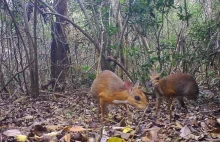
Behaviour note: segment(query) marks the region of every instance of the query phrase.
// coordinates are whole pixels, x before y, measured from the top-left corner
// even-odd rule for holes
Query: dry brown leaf
[[[86,129],[81,126],[74,126],[70,128],[69,131],[74,132],[79,132],[86,131]]]
[[[212,118],[207,118],[205,121],[206,125],[210,128],[208,129],[213,129],[213,128],[217,122],[217,120]]]
[[[180,129],[184,128],[183,127],[178,120],[177,122],[176,120],[176,127]]]
[[[71,134],[66,134],[64,137],[65,141],[67,142],[71,142]]]
[[[37,141],[41,141],[42,138],[36,135],[34,135],[34,139]]]
[[[62,131],[69,132],[69,128],[70,130],[71,126],[66,126],[62,129],[64,130]]]
[[[216,128],[218,129],[214,129],[213,132],[212,130],[210,134],[212,138],[220,138],[220,128]]]
[[[198,141],[200,137],[201,136],[197,136],[193,134],[189,134],[189,138],[194,139],[192,140],[197,140]]]
[[[216,128],[218,129],[215,129],[211,132],[215,133],[219,133],[220,135],[220,128]]]
[[[63,128],[63,126],[57,125],[46,125],[44,126],[48,129],[47,130],[51,131],[55,131],[59,130]]]
[[[212,133],[210,134],[213,139],[220,138],[220,134]]]
[[[152,139],[152,135],[149,131],[145,137],[142,137],[142,141],[147,142],[151,141]]]
[[[142,141],[148,142],[151,141],[157,141],[158,139],[158,135],[157,134],[160,129],[159,127],[153,127],[147,130],[150,130],[150,132],[148,132],[146,136],[142,138]]]

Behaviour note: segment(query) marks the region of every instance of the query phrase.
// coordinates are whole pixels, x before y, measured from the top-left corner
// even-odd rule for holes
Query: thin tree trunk
[[[31,93],[32,97],[37,97],[39,94],[39,90],[38,73],[38,68],[35,68],[35,64],[37,67],[37,57],[34,56],[37,56],[37,53],[34,52],[37,52],[37,49],[33,49],[37,47],[36,46],[35,47],[34,42],[31,36],[28,20],[27,15],[25,4],[25,1],[23,1],[22,4],[22,6],[24,10],[23,14],[25,27],[25,32],[28,40],[29,52],[30,56],[30,60],[31,62],[34,61],[34,62],[32,65],[30,62],[30,72],[31,88],[30,86],[31,90]],[[36,20],[35,21],[36,23]]]
[[[39,92],[39,82],[38,67],[38,62],[37,47],[37,32],[36,34],[37,30],[36,28],[37,26],[37,8],[38,2],[39,1],[35,0],[34,7],[34,46],[33,44],[34,50],[34,64],[33,62],[34,68],[34,87],[35,89],[33,90],[35,94],[33,95],[36,97],[38,96]]]

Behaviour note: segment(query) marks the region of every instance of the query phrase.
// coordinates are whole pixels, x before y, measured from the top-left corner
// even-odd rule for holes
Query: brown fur
[[[138,86],[130,88],[130,90],[127,89],[124,81],[123,81],[114,73],[108,70],[104,70],[106,71],[102,71],[96,78],[93,83],[91,87],[91,95],[96,98],[99,98],[101,111],[102,115],[102,120],[104,116],[104,108],[105,104],[111,104],[115,103],[116,100],[120,102],[121,100],[123,103],[124,104],[130,104],[139,108],[146,108],[148,104],[148,101],[146,97],[139,87]],[[140,101],[135,100],[135,96],[138,96],[140,99]]]
[[[196,100],[198,96],[199,92],[199,89],[197,84],[195,80],[191,75],[184,73],[178,73],[174,74],[171,74],[164,78],[161,78],[160,74],[153,74],[151,75],[151,79],[155,87],[154,87],[156,95],[157,95],[157,101],[156,116],[160,108],[160,106],[162,99],[166,99],[168,102],[168,109],[170,112],[170,122],[172,117],[171,106],[173,98],[177,97],[182,107],[184,107],[187,111],[187,108],[183,100],[183,97],[188,97],[186,98]]]

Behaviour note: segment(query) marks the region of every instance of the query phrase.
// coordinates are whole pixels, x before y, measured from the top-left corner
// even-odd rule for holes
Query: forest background
[[[35,97],[39,95],[39,89],[48,89],[50,84],[52,90],[59,90],[58,84],[62,91],[71,88],[89,87],[95,77],[99,61],[101,70],[108,69],[117,72],[124,79],[129,79],[132,81],[139,79],[142,85],[146,86],[151,70],[158,71],[163,71],[164,75],[179,72],[185,72],[193,75],[196,79],[198,84],[215,90],[220,88],[219,74],[220,68],[219,25],[220,14],[219,7],[220,5],[218,0],[207,1],[203,0],[132,0],[98,0],[92,1],[88,0],[80,1],[82,0],[70,1],[64,0],[46,1],[2,0],[0,5],[1,7],[0,15],[1,39],[0,45],[1,49],[0,56],[0,83],[1,92],[12,94],[16,91],[20,91],[26,94],[30,94]]]
[[[129,80],[134,82],[139,79],[143,90],[149,94],[150,102],[154,101],[153,92],[149,82],[151,71],[163,72],[163,76],[182,72],[190,74],[195,78],[199,86],[200,91],[197,105],[191,105],[187,102],[190,113],[181,113],[178,108],[174,113],[175,124],[166,121],[166,107],[162,107],[162,113],[159,119],[161,123],[156,126],[156,132],[153,116],[155,105],[150,104],[148,112],[138,112],[137,108],[133,108],[134,120],[128,132],[133,129],[138,130],[138,133],[123,133],[113,129],[120,121],[120,126],[124,124],[126,115],[124,109],[110,109],[115,122],[111,121],[107,123],[108,128],[108,137],[118,135],[127,140],[133,138],[137,139],[169,141],[180,139],[207,140],[214,140],[219,141],[220,135],[220,105],[220,28],[220,0],[214,0],[0,0],[0,108],[0,129],[7,138],[0,136],[0,141],[4,138],[5,142],[10,139],[11,134],[17,133],[17,128],[21,129],[23,134],[29,134],[27,138],[36,141],[43,140],[48,134],[49,127],[45,128],[45,124],[56,124],[52,131],[57,131],[57,127],[69,125],[80,125],[80,127],[62,127],[62,136],[70,142],[70,139],[87,141],[89,136],[97,136],[101,139],[105,139],[103,126],[98,119],[98,104],[94,103],[88,93],[97,73],[101,70],[111,70],[124,80]],[[67,132],[76,132],[76,136],[80,136],[79,140]],[[189,127],[191,131],[194,135],[189,135]],[[13,131],[5,131],[13,128]],[[39,137],[31,137],[35,134]],[[81,127],[91,128],[90,130]]]

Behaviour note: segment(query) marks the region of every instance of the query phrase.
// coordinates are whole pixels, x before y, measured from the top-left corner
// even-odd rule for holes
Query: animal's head
[[[161,74],[163,73],[151,73],[151,74],[150,78],[152,83],[154,84],[152,85],[156,85],[160,82],[158,81],[162,79],[162,78]]]
[[[125,81],[125,85],[124,83],[126,90],[127,88],[128,94],[128,100],[127,98],[128,103],[139,108],[142,108],[143,109],[147,107],[149,103],[148,100],[148,99],[144,93],[143,92],[141,88],[140,86],[139,88],[139,82],[138,80],[132,88],[132,83],[127,81]]]

